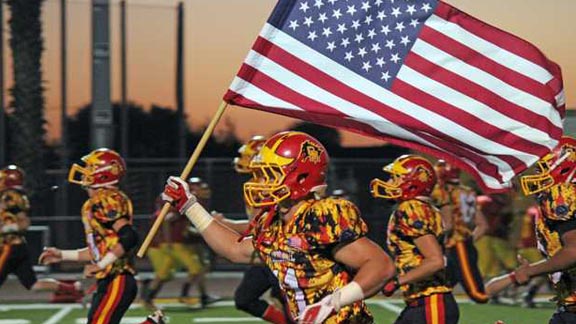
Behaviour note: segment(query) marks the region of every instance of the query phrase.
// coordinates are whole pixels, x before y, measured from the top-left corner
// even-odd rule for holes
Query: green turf
[[[527,309],[514,306],[460,304],[460,324],[492,324],[497,320],[503,320],[505,324],[536,324],[547,323],[554,310],[550,304],[545,305],[538,309]],[[164,307],[165,313],[169,316],[171,324],[195,323],[194,319],[200,319],[228,317],[249,317],[245,313],[237,311],[232,307],[215,307],[203,310],[196,310],[180,306]],[[58,309],[45,309],[23,310],[5,309],[0,311],[0,323],[9,323],[7,319],[23,319],[28,320],[30,324],[42,324],[60,310]],[[393,323],[397,315],[393,312],[376,305],[369,305],[378,324],[386,324]],[[88,310],[74,309],[63,318],[55,323],[62,324],[76,324],[76,319],[85,317]],[[129,310],[126,317],[143,319],[149,312],[141,308]],[[256,320],[240,322],[246,324],[263,323]],[[394,305],[402,307],[402,303],[395,303]],[[8,304],[3,306],[10,307]]]

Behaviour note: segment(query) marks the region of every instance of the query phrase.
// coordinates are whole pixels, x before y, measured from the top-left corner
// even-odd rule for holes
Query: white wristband
[[[63,262],[64,261],[78,261],[80,256],[80,254],[78,250],[61,250],[61,254]]]
[[[201,234],[215,219],[206,211],[202,205],[198,203],[194,203],[193,205],[189,207],[186,211],[186,215],[188,218]]]
[[[351,304],[357,301],[364,299],[364,294],[362,288],[357,282],[353,281],[340,289],[338,289],[333,293],[332,298],[332,305],[337,312],[343,307]]]
[[[107,252],[105,256],[99,261],[95,264],[101,269],[104,269],[109,265],[115,262],[118,258],[115,254],[111,252]]]

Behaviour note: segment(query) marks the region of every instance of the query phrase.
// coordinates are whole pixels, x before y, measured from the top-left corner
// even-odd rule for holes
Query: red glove
[[[161,195],[161,199],[166,202],[168,202],[174,206],[181,214],[185,214],[188,209],[197,201],[196,197],[191,193],[189,186],[187,182],[178,177],[172,176],[168,178],[164,191]]]
[[[399,277],[393,277],[386,283],[382,289],[382,293],[386,296],[389,297],[393,295],[395,291],[399,289],[400,288],[400,284],[398,278]]]

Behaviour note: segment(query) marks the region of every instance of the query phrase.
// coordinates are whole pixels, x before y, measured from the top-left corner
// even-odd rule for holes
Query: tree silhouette
[[[8,124],[10,132],[9,153],[9,162],[17,164],[25,170],[27,175],[25,181],[30,195],[34,198],[35,192],[42,184],[44,177],[45,122],[44,113],[44,104],[41,63],[43,49],[42,26],[40,19],[42,0],[7,0],[11,13],[9,22],[10,30],[10,45],[13,57],[13,68],[14,84],[10,90],[12,97],[8,114]]]
[[[128,158],[178,158],[178,115],[175,110],[165,107],[153,105],[148,112],[140,105],[129,102],[127,106],[130,125],[128,132],[129,150]],[[77,160],[90,151],[89,143],[90,133],[90,115],[91,105],[86,105],[79,110],[76,115],[70,117],[69,124],[70,141],[69,145],[71,160]],[[203,152],[202,157],[232,157],[241,144],[234,132],[234,127],[230,127],[218,139],[211,137]],[[186,127],[186,141],[189,154],[191,153],[203,134],[203,129],[194,131]],[[119,103],[113,103],[114,120],[119,120],[122,107]],[[117,125],[115,129],[116,134],[112,149],[120,147],[120,129]]]

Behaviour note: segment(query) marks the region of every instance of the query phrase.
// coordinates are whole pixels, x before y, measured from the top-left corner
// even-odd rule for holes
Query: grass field
[[[78,305],[72,304],[2,304],[0,308],[0,324],[75,324],[84,323],[87,310]],[[459,303],[460,307],[460,324],[492,324],[497,320],[502,320],[506,324],[538,324],[547,323],[554,310],[553,304],[547,303],[539,303],[537,309],[525,309],[518,306],[498,305],[475,305],[464,301]],[[247,324],[263,322],[235,309],[230,301],[224,301],[212,305],[208,309],[200,310],[178,304],[159,304],[169,318],[169,324],[198,323],[243,323]],[[404,304],[399,300],[372,299],[368,302],[378,324],[384,324],[393,323]],[[149,312],[136,304],[128,312],[122,322],[126,324],[135,323],[140,323]]]

